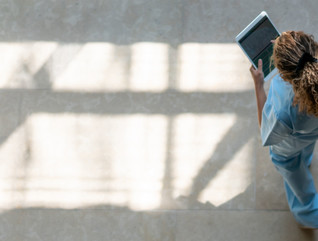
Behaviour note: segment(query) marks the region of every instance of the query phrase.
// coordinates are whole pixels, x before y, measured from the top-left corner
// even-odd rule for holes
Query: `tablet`
[[[262,59],[263,63],[264,80],[266,81],[270,79],[275,76],[278,72],[271,60],[271,57],[273,53],[273,45],[270,41],[277,38],[280,34],[270,19],[265,11],[263,11],[240,33],[236,37],[236,41],[248,58],[255,68],[257,68],[259,59]]]

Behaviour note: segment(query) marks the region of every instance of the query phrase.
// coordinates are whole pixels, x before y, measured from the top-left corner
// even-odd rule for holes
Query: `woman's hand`
[[[250,69],[250,70],[252,77],[254,81],[255,89],[256,100],[257,104],[258,118],[259,125],[261,128],[262,116],[262,111],[265,104],[267,98],[266,95],[264,88],[264,74],[262,70],[262,61],[260,58],[258,61],[258,67],[256,70],[252,65]]]
[[[263,87],[264,83],[264,74],[262,68],[262,61],[260,58],[258,61],[258,67],[256,70],[253,66],[253,64],[250,68],[250,70],[253,80],[254,80],[254,84],[256,88]]]

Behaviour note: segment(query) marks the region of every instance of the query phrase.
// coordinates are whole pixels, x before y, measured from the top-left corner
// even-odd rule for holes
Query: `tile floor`
[[[157,241],[289,240],[318,240],[318,232],[299,230],[288,209],[281,179],[269,160],[268,150],[261,146],[256,117],[256,108],[252,82],[248,71],[250,64],[234,42],[234,38],[261,10],[266,10],[280,30],[301,29],[318,37],[316,11],[318,5],[316,1],[265,1],[169,0],[43,1],[5,0],[0,3],[0,48],[2,57],[0,61],[0,188],[0,240],[98,240],[117,241],[134,240]],[[314,162],[311,168],[314,176],[318,175],[318,165]],[[318,158],[318,149],[314,158]]]

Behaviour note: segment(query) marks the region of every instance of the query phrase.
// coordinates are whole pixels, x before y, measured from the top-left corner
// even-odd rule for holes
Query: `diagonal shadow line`
[[[52,88],[50,68],[54,61],[55,56],[61,54],[64,46],[59,45],[50,55],[43,65],[38,69],[36,73],[32,74],[29,67],[27,62],[22,62],[20,68],[22,71],[26,72],[32,76],[33,82],[35,84],[35,88],[39,88],[43,87],[47,89],[46,91],[52,92],[51,88]],[[27,113],[22,111],[23,107],[22,107],[24,92],[26,90],[1,89],[0,93],[4,99],[8,98],[12,100],[12,97],[14,97],[13,99],[18,102],[17,107],[19,114],[18,120],[15,121],[14,125],[10,124],[11,125],[3,125],[8,127],[5,131],[6,134],[0,135],[0,145],[6,142],[9,137],[26,121],[27,117]],[[59,72],[60,75],[70,64],[75,57],[79,54],[83,47],[83,45],[79,45],[81,46],[76,46],[72,49],[72,53],[68,55],[64,58],[64,62],[63,67]]]
[[[24,91],[26,90],[16,89],[18,90],[12,89],[0,89],[1,96],[5,99],[9,99],[11,103],[15,101],[17,102],[17,110],[19,114],[18,120],[16,120],[13,126],[12,124],[4,126],[10,127],[5,130],[5,134],[0,135],[0,145],[2,145],[12,134],[17,129],[24,123],[27,118],[27,114],[22,111],[23,107],[22,106]],[[54,62],[54,56],[61,53],[59,52],[63,50],[63,46],[58,46],[50,55],[46,61],[36,73],[32,74],[32,78],[34,83],[36,84],[36,88],[41,87],[50,88],[46,90],[51,92],[51,84],[50,67]],[[67,56],[65,63],[63,67],[63,72],[67,68],[74,58],[82,50],[83,46],[81,45],[74,48],[72,54]],[[23,61],[20,67],[23,71],[27,72],[31,75],[29,66]]]
[[[12,91],[14,92],[8,91],[0,91],[0,124],[2,127],[0,133],[0,146],[8,140],[19,127],[21,127],[26,120],[26,116],[22,114],[21,110],[22,100],[22,92],[20,91]]]
[[[53,78],[57,79],[59,74],[60,76],[67,68],[72,62],[75,57],[80,53],[83,48],[84,45],[74,46],[71,47],[66,44],[60,44],[57,47],[51,54],[43,66],[34,74],[33,75],[33,83],[35,84],[36,88],[47,88],[51,89],[52,87],[51,77],[52,72],[51,69],[57,69],[57,67],[52,67],[52,65],[58,61],[54,61],[55,57],[59,55],[63,54],[63,60],[62,67],[54,72],[58,72],[58,75]],[[65,45],[66,45],[68,51],[68,55],[64,53],[65,49]],[[61,64],[59,61],[59,65]]]
[[[199,171],[193,181],[191,189],[190,194],[191,199],[195,200],[199,197],[200,193],[204,190],[213,178],[215,178],[218,173],[231,159],[254,134],[257,134],[253,130],[253,128],[247,127],[245,118],[238,118],[236,123],[229,130],[224,137],[218,144],[213,154],[205,163]],[[248,132],[245,130],[249,130]]]
[[[76,46],[76,45],[71,47],[67,46],[67,54],[64,53],[65,49],[65,44],[59,44],[49,55],[46,60],[44,64],[33,74],[29,63],[33,58],[35,56],[31,55],[28,59],[28,61],[21,61],[20,65],[19,65],[17,73],[23,73],[29,76],[32,76],[32,88],[39,89],[52,89],[52,84],[51,80],[52,78],[52,73],[55,80],[67,69],[67,67],[71,64],[73,60],[82,50],[84,45]],[[57,61],[54,60],[57,56],[64,54],[63,63],[60,61],[58,62],[58,66],[53,66]],[[8,82],[19,82],[19,78],[13,74]],[[26,84],[31,84],[30,82]],[[53,72],[52,70],[56,70]],[[18,83],[20,85],[22,84]]]

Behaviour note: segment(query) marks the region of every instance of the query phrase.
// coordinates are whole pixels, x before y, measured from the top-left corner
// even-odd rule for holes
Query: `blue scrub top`
[[[293,106],[292,102],[293,102],[294,93],[291,84],[285,81],[278,75],[273,78],[271,84],[267,99],[262,112],[261,135],[263,146],[271,146],[271,152],[284,158],[294,156],[298,154],[306,147],[316,141],[318,137],[318,118],[314,116],[298,112],[298,106]]]
[[[289,83],[282,80],[280,76],[276,76],[272,81],[266,102],[263,109],[262,115],[261,134],[263,145],[270,146],[270,155],[272,160],[277,170],[283,175],[288,204],[296,220],[301,224],[305,226],[318,228],[318,194],[315,188],[313,178],[308,167],[311,162],[316,139],[318,138],[318,118],[314,116],[299,112],[297,107],[292,104],[294,96],[292,87]]]

